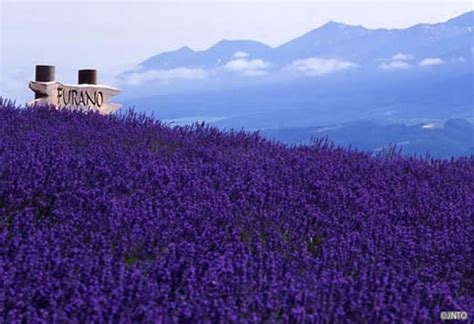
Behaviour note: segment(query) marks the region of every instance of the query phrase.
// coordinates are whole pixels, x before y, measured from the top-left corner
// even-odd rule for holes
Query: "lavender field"
[[[43,107],[27,110],[2,100],[0,104],[0,322],[176,322],[180,321],[211,322],[437,322],[441,311],[468,311],[471,321],[474,313],[474,157],[445,160],[434,160],[400,156],[393,152],[377,156],[335,147],[320,140],[309,146],[290,147],[264,140],[257,133],[223,132],[204,125],[171,128],[161,122],[132,113],[120,117],[61,111]]]

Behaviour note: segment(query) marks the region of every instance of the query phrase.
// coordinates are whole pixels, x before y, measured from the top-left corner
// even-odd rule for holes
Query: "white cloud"
[[[233,71],[244,71],[248,70],[265,69],[269,67],[269,63],[259,59],[248,60],[244,59],[238,59],[228,62],[225,66],[226,68]]]
[[[311,76],[316,76],[328,74],[334,72],[357,67],[355,63],[332,58],[328,59],[313,57],[312,58],[302,59],[293,61],[290,65],[284,68],[284,70],[299,72]]]
[[[229,61],[224,67],[226,69],[235,72],[239,72],[247,76],[260,76],[269,73],[265,70],[270,67],[270,63],[259,59],[254,59],[250,60],[243,58],[233,60]]]
[[[445,62],[442,59],[438,58],[426,58],[419,62],[420,67],[421,66],[429,66],[442,64]]]
[[[246,58],[250,56],[249,55],[247,52],[242,51],[238,51],[234,53],[231,58],[234,59]]]
[[[179,68],[169,69],[151,70],[143,72],[137,73],[132,73],[128,74],[125,78],[127,83],[137,85],[150,81],[166,80],[181,79],[187,80],[202,79],[207,78],[208,74],[207,70],[201,69],[193,69],[181,67]]]
[[[405,61],[412,60],[413,58],[413,56],[411,54],[399,53],[392,56],[391,60],[400,61]]]
[[[389,62],[383,63],[378,66],[379,69],[388,70],[403,69],[407,69],[411,67],[412,66],[408,63],[403,61],[393,61]]]

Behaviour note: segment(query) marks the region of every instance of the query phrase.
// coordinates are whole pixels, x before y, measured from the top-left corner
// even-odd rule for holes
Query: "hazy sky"
[[[251,39],[260,41],[272,46],[277,46],[325,23],[330,20],[373,28],[405,28],[421,22],[430,23],[444,21],[473,9],[472,1],[456,0],[437,1],[429,0],[419,0],[415,3],[409,0],[387,1],[382,0],[364,1],[280,1],[276,0],[260,1],[172,1],[55,1],[34,1],[0,0],[1,33],[0,38],[0,95],[26,101],[32,94],[27,87],[27,81],[34,78],[34,64],[55,64],[57,71],[57,79],[69,83],[77,83],[77,70],[81,68],[98,68],[100,83],[114,84],[113,76],[127,68],[134,66],[147,58],[160,52],[174,50],[186,45],[196,50],[206,49],[221,39]]]

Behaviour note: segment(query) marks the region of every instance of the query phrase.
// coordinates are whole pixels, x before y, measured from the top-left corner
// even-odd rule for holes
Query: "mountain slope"
[[[194,51],[188,47],[184,47],[177,51],[159,54],[148,59],[141,63],[140,66],[146,69],[166,69],[183,67],[192,68],[213,68],[222,65],[231,60],[234,54],[240,52],[245,53],[257,57],[266,57],[270,55],[271,47],[255,41],[228,40],[224,40],[217,43],[205,51]]]

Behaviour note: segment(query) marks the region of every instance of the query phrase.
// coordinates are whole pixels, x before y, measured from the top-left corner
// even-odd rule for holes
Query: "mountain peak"
[[[340,28],[347,27],[348,25],[331,20],[329,21],[320,27],[321,28],[327,29]]]
[[[261,46],[268,47],[268,46],[264,44],[254,40],[231,40],[225,39],[218,42],[211,47],[211,48],[222,47],[226,47],[245,46]]]
[[[304,48],[307,48],[313,46],[313,44],[332,43],[337,40],[346,39],[359,35],[364,34],[368,30],[361,26],[357,26],[349,25],[331,20],[319,27],[310,31],[303,35],[291,41],[280,46],[280,48],[289,46],[292,47],[299,43],[299,47],[304,51]]]
[[[214,53],[218,53],[222,57],[226,57],[230,56],[236,52],[241,51],[257,55],[267,51],[271,49],[269,46],[254,40],[221,40],[209,48],[208,50]]]
[[[340,30],[349,29],[365,29],[364,27],[360,26],[356,26],[343,23],[331,20],[329,21],[317,29],[327,30],[333,30],[342,29]]]
[[[182,47],[178,50],[176,51],[181,52],[194,52],[194,50],[188,46],[184,46]]]

